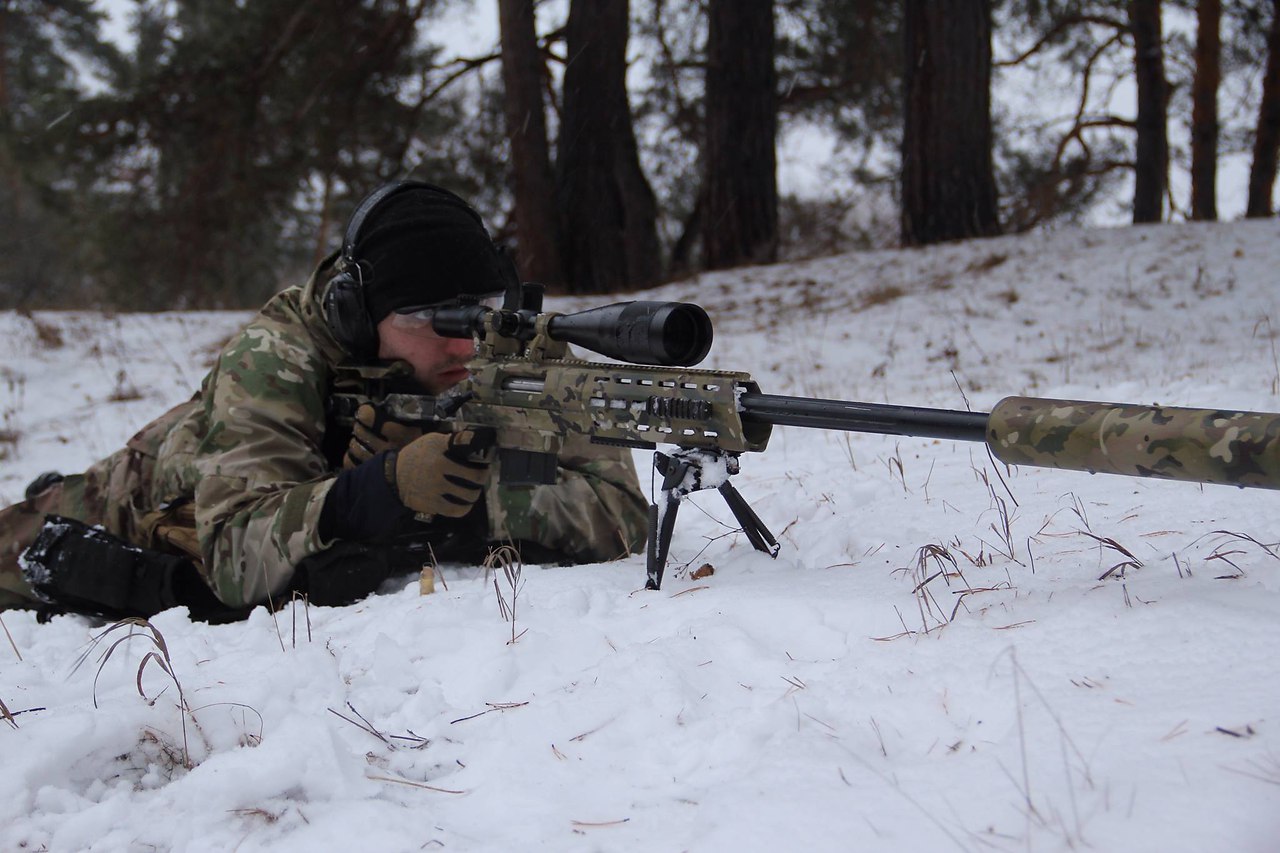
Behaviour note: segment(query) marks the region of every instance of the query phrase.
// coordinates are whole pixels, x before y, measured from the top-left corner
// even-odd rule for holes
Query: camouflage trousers
[[[49,514],[56,514],[105,528],[109,532],[128,541],[145,545],[155,513],[138,512],[136,498],[149,481],[153,460],[133,450],[126,448],[92,466],[82,474],[72,475],[15,505],[0,510],[0,610],[37,607],[41,603],[34,595],[21,571],[19,557],[33,542]]]

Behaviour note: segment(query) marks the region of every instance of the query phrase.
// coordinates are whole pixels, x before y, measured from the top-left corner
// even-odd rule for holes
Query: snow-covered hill
[[[755,850],[1275,850],[1280,843],[1280,561],[1276,493],[994,466],[979,445],[780,428],[766,453],[745,458],[736,485],[783,543],[776,562],[753,551],[713,493],[682,512],[664,590],[643,592],[643,557],[577,568],[522,567],[514,631],[498,604],[511,590],[476,568],[448,567],[429,596],[412,577],[354,607],[260,609],[244,624],[209,627],[172,610],[153,619],[175,677],[143,659],[157,647],[142,636],[101,657],[122,629],[90,648],[101,627],[70,616],[39,626],[29,613],[2,614],[0,696],[15,724],[0,722],[0,849]],[[1008,394],[1280,411],[1280,223],[1271,221],[1040,234],[706,275],[653,291],[652,298],[696,300],[711,312],[718,335],[707,366],[751,372],[768,393],[984,410]],[[120,315],[0,314],[0,499],[12,503],[30,478],[51,467],[71,472],[116,449],[139,425],[191,393],[218,345],[246,314]],[[706,562],[715,574],[690,578]]]

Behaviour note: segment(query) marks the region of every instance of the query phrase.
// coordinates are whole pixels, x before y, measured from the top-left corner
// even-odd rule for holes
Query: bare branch
[[[994,67],[1009,67],[1021,64],[1044,48],[1060,33],[1074,26],[1081,25],[1098,25],[1112,28],[1118,31],[1117,35],[1128,34],[1130,25],[1126,22],[1104,16],[1086,15],[1066,17],[1058,21],[1034,44],[1027,50],[1013,59],[992,62]]]

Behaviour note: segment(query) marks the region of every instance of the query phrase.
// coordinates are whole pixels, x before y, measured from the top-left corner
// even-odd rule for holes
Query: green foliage
[[[68,165],[77,158],[74,114],[85,95],[85,77],[109,76],[123,62],[118,52],[99,38],[98,28],[101,17],[87,0],[8,0],[0,4],[0,254],[7,260],[0,272],[0,300],[17,303],[33,294],[54,291],[68,283],[83,252],[75,234],[85,212],[75,185],[68,180]]]
[[[902,115],[901,90],[903,66],[902,3],[895,0],[780,0],[776,5],[779,23],[778,63],[780,87],[780,108],[784,117],[820,123],[836,131],[842,138],[868,147],[881,136],[897,139]]]
[[[510,237],[511,178],[496,55],[445,62],[438,16],[494,0],[130,0],[128,46],[123,50],[103,37],[103,0],[0,0],[0,253],[0,307],[90,305],[133,309],[254,306],[280,287],[297,282],[331,249],[354,200],[380,181],[410,175],[446,184],[473,199],[500,238]],[[993,0],[995,73],[1030,78],[1034,91],[993,98],[1002,218],[1013,231],[1078,219],[1114,193],[1133,167],[1133,119],[1108,99],[1134,75],[1126,0]],[[790,256],[882,241],[882,221],[892,222],[902,132],[903,4],[897,0],[775,0],[780,143],[798,128],[818,128],[836,141],[841,173],[823,175],[824,197],[784,200],[780,208],[783,251]],[[707,0],[630,0],[629,95],[645,175],[657,198],[659,235],[670,275],[698,270],[702,199]],[[1260,72],[1274,3],[1223,0],[1219,152],[1244,157],[1255,137]],[[1185,167],[1196,0],[1164,0],[1165,69],[1170,82],[1170,138],[1175,172]],[[541,42],[556,90],[563,74],[565,2],[539,4]],[[555,143],[560,92],[551,90],[549,125]],[[1042,92],[1056,91],[1057,115],[1044,110]]]
[[[285,272],[309,265],[318,247],[301,233],[300,201],[309,195],[329,204],[400,172],[427,105],[414,85],[430,54],[417,45],[417,25],[426,7],[387,0],[339,0],[325,4],[298,4],[289,0],[254,0],[236,4],[180,0],[140,7],[135,60],[110,103],[103,104],[113,144],[104,196],[113,223],[100,239],[102,265],[95,271],[115,302],[133,307],[246,305],[259,301],[277,289]],[[82,137],[91,137],[94,126],[81,123]]]
[[[457,185],[455,164],[475,152],[456,150],[463,109],[442,82],[436,48],[423,41],[421,27],[439,4],[430,0],[336,0],[323,4],[300,4],[291,0],[224,2],[142,0],[132,15],[133,54],[124,57],[98,40],[99,15],[88,1],[26,2],[4,6],[5,79],[34,82],[3,89],[21,108],[6,113],[0,169],[8,178],[1,214],[12,238],[28,248],[29,263],[7,269],[3,300],[10,305],[66,301],[87,282],[95,302],[126,308],[251,306],[304,273],[333,246],[351,201],[379,182],[411,173]],[[91,94],[78,87],[79,70],[64,58],[67,46],[79,47],[100,79],[100,89]],[[474,185],[493,177],[483,173],[470,178]]]

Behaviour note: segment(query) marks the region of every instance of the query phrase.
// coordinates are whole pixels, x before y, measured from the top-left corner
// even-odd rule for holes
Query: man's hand
[[[389,419],[372,405],[367,403],[360,405],[356,413],[352,437],[343,461],[343,468],[353,468],[383,451],[400,449],[424,434],[424,428],[403,424]]]
[[[403,504],[419,514],[457,518],[467,514],[482,494],[491,473],[495,436],[492,429],[467,429],[457,433],[431,433],[421,436],[387,457],[386,473],[388,481]]]

